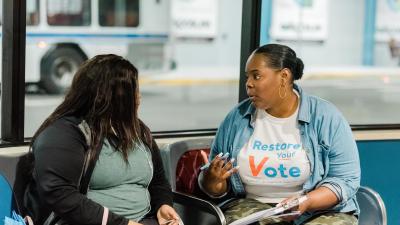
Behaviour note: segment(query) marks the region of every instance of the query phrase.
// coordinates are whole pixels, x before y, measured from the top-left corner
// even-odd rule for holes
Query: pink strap
[[[108,220],[109,209],[105,207],[104,208],[102,221],[102,225],[106,225]]]

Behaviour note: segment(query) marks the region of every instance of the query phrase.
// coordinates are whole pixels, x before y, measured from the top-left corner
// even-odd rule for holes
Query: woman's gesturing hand
[[[280,217],[285,221],[292,221],[296,219],[305,212],[307,211],[310,203],[310,198],[309,200],[306,196],[302,202],[298,202],[298,205],[296,205],[293,207],[288,209],[289,212],[295,212],[297,212],[292,215],[284,216]],[[278,204],[278,206],[279,206],[283,205],[300,198],[299,196],[294,196],[283,200],[283,201]],[[288,213],[288,212],[284,212],[287,213]],[[297,201],[299,201],[298,199]]]
[[[212,193],[214,195],[219,195],[227,191],[227,184],[226,180],[234,173],[238,171],[238,167],[233,167],[234,158],[228,161],[229,153],[224,155],[221,153],[219,154],[209,163],[207,155],[204,151],[200,151],[203,157],[203,160],[208,167],[204,169],[204,188],[206,188],[208,192]]]

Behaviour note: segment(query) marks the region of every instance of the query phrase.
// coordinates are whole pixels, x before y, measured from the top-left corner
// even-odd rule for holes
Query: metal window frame
[[[26,0],[3,0],[3,15],[2,38],[2,67],[1,98],[1,139],[2,143],[6,143],[19,144],[24,143],[25,87],[25,49],[26,45],[25,41],[26,37]]]
[[[262,0],[243,0],[242,15],[241,41],[240,64],[239,94],[239,102],[247,98],[246,88],[245,86],[246,80],[246,76],[245,69],[248,56],[258,47],[260,42],[260,38],[261,18]]]

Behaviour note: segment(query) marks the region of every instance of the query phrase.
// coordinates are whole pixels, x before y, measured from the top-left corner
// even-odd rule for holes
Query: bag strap
[[[99,145],[94,151],[91,148],[91,142],[92,138],[90,126],[88,124],[85,120],[82,120],[80,124],[78,124],[78,127],[82,133],[85,138],[86,142],[87,150],[85,156],[85,160],[80,179],[79,189],[81,194],[87,194],[87,192],[89,185],[90,179],[96,163],[100,152],[100,148],[103,146],[100,144],[104,142],[104,137],[101,141]],[[93,157],[93,153],[97,154]]]
[[[94,151],[89,148],[87,156],[85,160],[86,160],[86,166],[84,167],[83,176],[80,182],[80,186],[79,188],[81,193],[86,195],[88,191],[90,180],[94,170],[96,163],[101,151],[102,145],[103,147],[102,143],[104,142],[104,138],[103,137],[99,145],[99,147],[98,145],[95,151]],[[93,158],[92,157],[93,152],[95,154]]]
[[[104,141],[104,137],[102,138],[100,143],[94,151],[91,148],[91,135],[90,128],[86,121],[84,119],[78,126],[85,138],[87,146],[86,154],[85,155],[85,159],[81,174],[79,185],[79,189],[80,193],[86,195],[88,190],[91,177],[95,167],[96,163],[101,151],[102,145]],[[59,222],[61,218],[53,212],[52,211],[50,215],[46,220],[43,225],[54,225],[58,223],[56,222]],[[95,154],[93,158],[92,156],[93,152]]]

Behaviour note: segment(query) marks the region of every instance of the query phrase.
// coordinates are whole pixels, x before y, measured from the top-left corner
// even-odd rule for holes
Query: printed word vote
[[[272,178],[277,177],[279,172],[280,177],[284,178],[293,177],[299,177],[300,175],[300,169],[297,167],[292,167],[289,169],[285,168],[283,164],[279,164],[278,168],[270,167],[266,167],[263,172],[268,177]],[[268,160],[270,158],[266,157],[263,157],[261,161],[256,165],[254,158],[254,156],[249,156],[249,162],[251,171],[253,176],[258,176],[258,175],[261,171]]]

